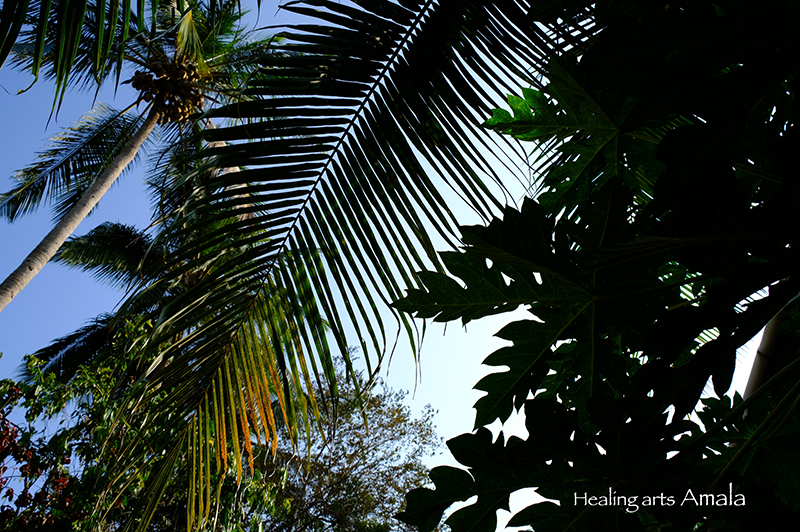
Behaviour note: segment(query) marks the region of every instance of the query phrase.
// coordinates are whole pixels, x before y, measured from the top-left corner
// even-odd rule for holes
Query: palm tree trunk
[[[764,383],[772,377],[780,368],[776,366],[776,357],[777,331],[786,316],[786,307],[776,314],[765,327],[762,335],[762,339],[756,354],[743,398],[747,399],[753,393]],[[783,366],[787,362],[783,359]]]
[[[227,167],[216,170],[216,177],[240,171],[240,167]],[[226,147],[227,143],[223,141],[210,141],[206,147],[210,148]],[[240,221],[248,220],[253,218],[253,213],[245,213],[243,214],[238,214],[236,218]],[[248,185],[242,184],[234,185],[225,188],[226,191],[231,190],[240,189],[238,188],[246,189]],[[210,120],[207,120],[205,124],[206,129],[215,129],[214,123]],[[249,192],[243,194],[234,196],[230,199],[238,199],[250,196]],[[249,204],[245,205],[238,205],[234,206],[234,210],[236,210],[252,206]]]
[[[62,219],[28,256],[19,267],[0,284],[0,312],[23,289],[55,254],[60,247],[95,206],[134,157],[157,123],[160,113],[154,105],[143,124],[130,140],[122,151],[86,191],[80,200]]]

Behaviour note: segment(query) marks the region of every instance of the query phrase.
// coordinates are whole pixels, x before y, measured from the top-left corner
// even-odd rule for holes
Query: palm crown
[[[173,139],[165,144],[174,144],[174,139],[202,129],[203,121],[189,120],[190,115],[197,115],[205,108],[204,97],[217,104],[244,98],[239,87],[242,80],[257,77],[256,61],[269,51],[270,40],[254,40],[237,26],[243,15],[228,4],[214,5],[204,10],[197,6],[177,12],[175,6],[161,4],[148,31],[135,31],[140,21],[119,20],[119,26],[129,25],[128,31],[114,30],[130,37],[118,45],[119,52],[112,61],[98,65],[92,62],[93,39],[103,39],[102,25],[89,16],[85,29],[86,36],[76,51],[75,78],[85,83],[91,80],[101,81],[115,71],[118,81],[124,64],[140,68],[128,81],[139,93],[137,101],[119,114],[101,105],[75,126],[53,139],[53,147],[41,155],[35,164],[16,174],[18,185],[0,198],[0,212],[11,220],[20,214],[36,208],[46,195],[58,203],[57,212],[60,222],[45,242],[50,242],[46,250],[35,250],[22,266],[0,287],[0,301],[4,307],[47,261],[55,249],[93,207],[91,196],[101,197],[105,190],[136,156],[140,145],[147,139],[154,124],[176,124],[165,132]],[[25,52],[32,49],[33,44],[23,43],[13,62],[21,68],[33,68],[34,56]],[[54,48],[40,59],[55,72],[60,56]],[[131,118],[125,114],[142,101],[149,104],[139,118]]]

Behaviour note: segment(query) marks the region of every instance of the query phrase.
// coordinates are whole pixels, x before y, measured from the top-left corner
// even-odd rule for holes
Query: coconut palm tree
[[[184,135],[203,125],[187,118],[206,107],[203,94],[214,95],[215,101],[221,102],[237,96],[237,78],[252,75],[256,60],[267,53],[269,40],[255,41],[236,27],[241,15],[230,2],[204,12],[197,6],[177,13],[174,5],[162,5],[152,27],[146,32],[135,32],[136,21],[129,23],[132,37],[120,47],[126,51],[117,58],[142,69],[126,82],[140,93],[136,103],[115,116],[102,108],[56,138],[52,149],[41,155],[37,163],[16,174],[18,185],[0,198],[0,211],[10,220],[38,205],[47,190],[60,200],[59,222],[22,263],[0,286],[0,312],[42,268],[132,161],[157,124],[171,125],[173,136],[178,129]],[[99,68],[90,60],[92,48],[80,46],[77,55],[78,78],[88,83],[93,77],[101,80],[110,76],[114,70],[120,75],[122,63],[110,61]],[[84,32],[102,40],[102,22],[89,18]],[[22,68],[32,68],[34,60],[30,54],[19,52],[13,62]],[[140,103],[146,104],[140,118],[132,122],[122,115]],[[43,58],[45,65],[54,65],[59,59],[58,54],[52,52]]]

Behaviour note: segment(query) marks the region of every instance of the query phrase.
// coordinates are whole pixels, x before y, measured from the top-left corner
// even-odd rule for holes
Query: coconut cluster
[[[163,123],[182,120],[186,118],[202,105],[203,98],[197,87],[202,78],[194,64],[154,62],[152,66],[152,72],[136,71],[134,76],[129,80],[133,88],[140,91],[142,99],[146,101],[154,100],[163,107],[159,123]]]

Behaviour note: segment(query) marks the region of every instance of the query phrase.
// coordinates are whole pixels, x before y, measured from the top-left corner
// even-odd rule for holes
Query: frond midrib
[[[388,78],[391,66],[395,65],[404,47],[410,40],[414,31],[418,28],[422,18],[431,8],[434,0],[426,0],[425,6],[418,11],[412,23],[407,26],[400,42],[395,41],[394,49],[371,86],[368,92],[361,100],[357,109],[353,112],[352,117],[339,139],[330,151],[325,164],[320,170],[314,183],[308,191],[306,198],[301,205],[292,223],[285,233],[280,246],[275,252],[275,256],[265,271],[270,271],[285,249],[300,219],[304,214],[311,199],[315,194],[320,184],[327,173],[329,166],[340,151],[346,140],[350,140],[350,132],[372,100],[374,95],[382,83],[384,79]]]

